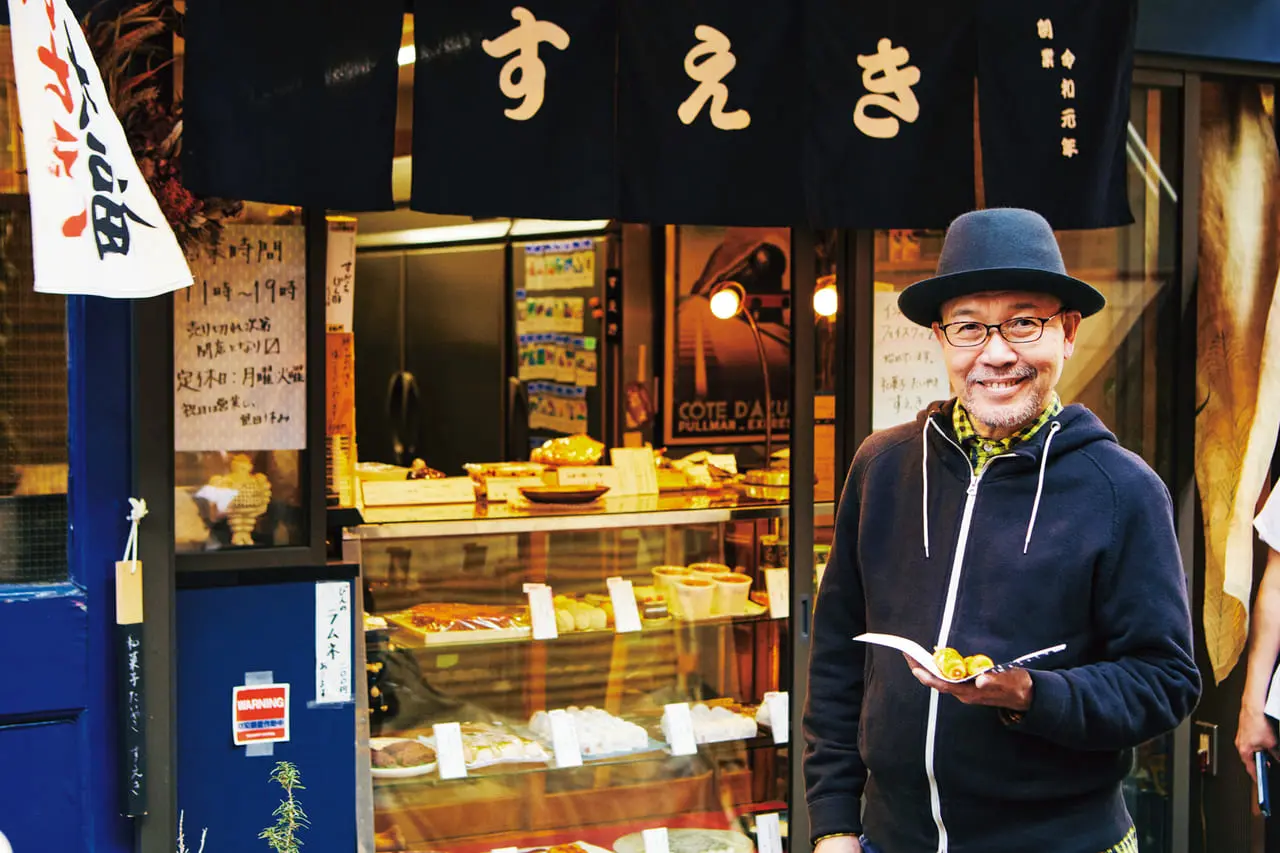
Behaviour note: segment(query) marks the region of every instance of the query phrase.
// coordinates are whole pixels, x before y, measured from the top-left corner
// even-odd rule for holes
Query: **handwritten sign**
[[[300,449],[306,447],[306,328],[305,243],[301,226],[227,226],[216,254],[203,253],[191,261],[196,283],[175,295],[174,363],[175,449],[179,451],[257,450]]]
[[[144,641],[144,629],[139,610],[138,620],[126,623],[118,621],[115,630],[118,650],[123,660],[119,669],[122,679],[118,689],[124,761],[121,768],[125,798],[123,813],[129,816],[146,815],[146,760],[145,745],[146,731],[144,671],[141,658]]]
[[[327,218],[326,291],[326,327],[329,332],[353,332],[355,244],[357,225],[356,218],[343,216],[331,216]]]
[[[326,435],[355,436],[354,337],[351,332],[330,332],[326,336]]]
[[[946,399],[950,396],[949,383],[941,350],[930,329],[915,324],[905,318],[897,307],[897,292],[877,290],[874,295],[875,322],[872,381],[873,393],[873,429],[878,430],[913,420],[919,411],[932,402]]]
[[[316,674],[315,704],[345,703],[354,701],[352,678],[352,639],[351,584],[346,581],[316,582],[315,646]]]

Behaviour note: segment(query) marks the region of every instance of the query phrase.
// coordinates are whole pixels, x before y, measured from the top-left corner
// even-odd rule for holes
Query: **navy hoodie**
[[[992,460],[977,478],[951,427],[951,402],[923,411],[917,421],[874,434],[858,449],[838,511],[832,554],[817,598],[806,707],[804,769],[812,836],[862,831],[887,853],[1099,853],[1121,840],[1131,825],[1120,789],[1136,746],[1177,726],[1198,702],[1201,684],[1193,659],[1186,587],[1167,487],[1141,459],[1125,449],[1087,408],[1072,404],[1013,451]],[[1034,688],[1030,711],[1011,724],[994,707],[970,706],[920,685],[899,651],[851,641],[865,631],[904,635],[930,650],[941,645],[1001,661],[1063,642],[1067,650],[1029,665]]]

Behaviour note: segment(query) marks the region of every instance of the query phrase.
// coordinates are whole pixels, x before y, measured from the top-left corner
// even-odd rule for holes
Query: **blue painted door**
[[[132,849],[133,827],[120,813],[122,804],[116,708],[114,630],[114,563],[120,556],[127,531],[129,473],[129,305],[121,302],[69,296],[65,306],[67,336],[68,494],[0,498],[0,544],[8,570],[0,587],[0,835],[0,851],[19,853],[121,853]],[[16,395],[34,390],[29,384],[13,383]],[[30,279],[20,276],[8,286],[30,287]],[[62,389],[36,385],[37,393],[59,393]],[[10,271],[24,259],[5,257]]]

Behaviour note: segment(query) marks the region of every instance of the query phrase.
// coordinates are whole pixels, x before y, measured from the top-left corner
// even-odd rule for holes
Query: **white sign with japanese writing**
[[[911,323],[897,307],[898,292],[877,290],[874,295],[875,314],[873,360],[873,429],[877,430],[914,420],[918,412],[932,402],[950,398],[949,382],[940,346],[935,339],[931,329]]]
[[[328,332],[353,332],[355,253],[357,222],[353,217],[332,216],[327,218],[326,299],[326,323]]]
[[[352,678],[352,633],[351,584],[346,581],[325,581],[316,583],[316,617],[315,621],[316,689],[315,702],[319,704],[344,703],[354,701]]]
[[[111,107],[97,66],[82,32],[64,0],[9,0],[13,60],[23,133],[32,220],[34,287],[39,292],[128,298],[147,297],[176,290],[192,283],[192,274],[175,237],[139,169],[119,121]]]
[[[205,252],[193,261],[194,285],[175,295],[174,362],[175,449],[179,451],[266,450],[300,449],[306,447],[306,323],[305,240],[302,226],[233,226],[225,227],[217,254]]]

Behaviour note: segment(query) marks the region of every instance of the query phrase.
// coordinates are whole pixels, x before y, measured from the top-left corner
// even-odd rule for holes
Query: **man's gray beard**
[[[1003,406],[991,407],[976,401],[969,389],[973,386],[967,386],[962,401],[966,410],[978,423],[996,430],[1015,430],[1034,421],[1044,409],[1045,399],[1042,395],[1033,395],[1027,398],[1026,402],[1015,408],[1011,408]]]

